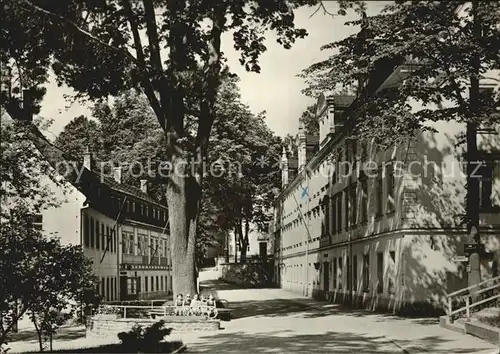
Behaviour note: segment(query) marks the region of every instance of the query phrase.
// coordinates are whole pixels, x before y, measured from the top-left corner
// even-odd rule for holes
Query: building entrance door
[[[120,276],[120,300],[124,300],[127,299],[128,295],[127,288],[127,276],[122,276],[124,275]]]
[[[323,262],[323,290],[325,291],[329,291],[329,278],[330,280],[329,272],[330,268],[329,266],[329,262]]]

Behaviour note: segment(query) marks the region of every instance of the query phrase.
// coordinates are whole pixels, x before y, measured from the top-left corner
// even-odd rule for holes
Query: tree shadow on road
[[[215,353],[269,353],[273,352],[284,353],[292,352],[317,353],[402,353],[402,348],[391,341],[382,336],[371,336],[367,334],[363,335],[347,332],[338,333],[328,332],[322,334],[298,335],[294,332],[288,330],[270,332],[263,334],[250,334],[242,332],[217,334],[212,336],[201,337],[201,342],[189,346],[189,351],[196,353],[202,352]],[[443,339],[438,337],[427,337],[422,340],[421,348],[426,349],[433,353],[448,353],[449,349],[440,350],[437,346],[438,343],[443,343]],[[473,353],[473,351],[457,349],[453,353]]]
[[[351,308],[337,304],[330,304],[311,299],[296,298],[298,299],[278,299],[255,301],[250,301],[230,302],[229,307],[231,310],[231,319],[262,316],[273,317],[295,315],[299,314],[303,318],[317,318],[335,315],[358,317],[368,317],[373,321],[378,322],[403,320],[408,321],[409,319],[386,313],[378,313],[368,310]],[[438,318],[416,318],[410,320],[416,325],[433,325],[438,324]]]

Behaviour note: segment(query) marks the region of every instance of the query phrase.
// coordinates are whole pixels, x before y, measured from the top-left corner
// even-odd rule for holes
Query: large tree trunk
[[[229,237],[229,231],[227,230],[225,230],[225,263],[229,263],[230,261],[230,253],[229,244],[230,246]]]
[[[199,189],[197,181],[191,176],[186,176],[188,168],[185,160],[176,157],[173,162],[174,169],[171,174],[167,188],[167,199],[169,210],[169,216],[172,265],[173,277],[172,276],[174,297],[179,293],[186,294],[194,294],[197,290],[197,281],[195,255],[195,238],[198,218],[199,196]]]
[[[234,263],[237,263],[238,259],[238,248],[239,242],[237,226],[235,226],[234,231]]]
[[[250,228],[248,219],[245,219],[245,230],[243,233],[242,226],[244,226],[240,224],[238,228],[240,233],[239,237],[241,246],[241,252],[240,261],[241,263],[245,263],[247,256],[248,247],[249,243],[249,230]]]

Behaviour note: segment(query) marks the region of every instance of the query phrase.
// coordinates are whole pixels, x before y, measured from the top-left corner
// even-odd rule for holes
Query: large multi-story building
[[[141,189],[121,183],[121,169],[115,168],[113,178],[107,177],[92,169],[93,165],[90,153],[85,153],[82,169],[65,180],[65,187],[51,183],[51,188],[62,203],[58,207],[45,210],[39,217],[42,230],[48,236],[57,236],[64,244],[82,245],[86,256],[92,260],[94,272],[100,281],[98,291],[106,301],[163,297],[172,292],[172,269],[169,244],[169,234],[167,208],[148,195],[146,180],[141,181]]]
[[[371,142],[362,143],[349,137],[350,127],[354,118],[353,109],[358,101],[355,97],[336,95],[323,95],[318,99],[316,115],[320,125],[319,139],[306,136],[303,125],[299,127],[297,152],[283,150],[282,167],[283,189],[274,203],[274,228],[275,282],[283,288],[308,296],[329,296],[336,302],[352,301],[366,308],[384,308],[395,311],[410,303],[430,303],[440,308],[445,294],[467,285],[468,265],[464,251],[467,235],[460,218],[465,213],[466,179],[464,168],[464,149],[458,142],[465,129],[464,124],[443,121],[429,122],[438,132],[424,132],[402,144],[389,147],[378,146]],[[500,125],[486,129],[479,129],[477,137],[478,147],[484,160],[480,171],[480,232],[485,251],[481,259],[481,275],[486,278],[497,275],[500,256]],[[367,84],[365,92],[373,92],[398,84],[408,68],[403,65],[389,70]],[[498,82],[481,81],[481,87],[487,89],[498,88]]]

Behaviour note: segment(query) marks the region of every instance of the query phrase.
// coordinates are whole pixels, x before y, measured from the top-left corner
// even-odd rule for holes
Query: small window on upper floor
[[[480,196],[480,208],[485,209],[490,209],[493,205],[492,201],[493,187],[493,164],[485,164],[478,170],[479,182]]]

